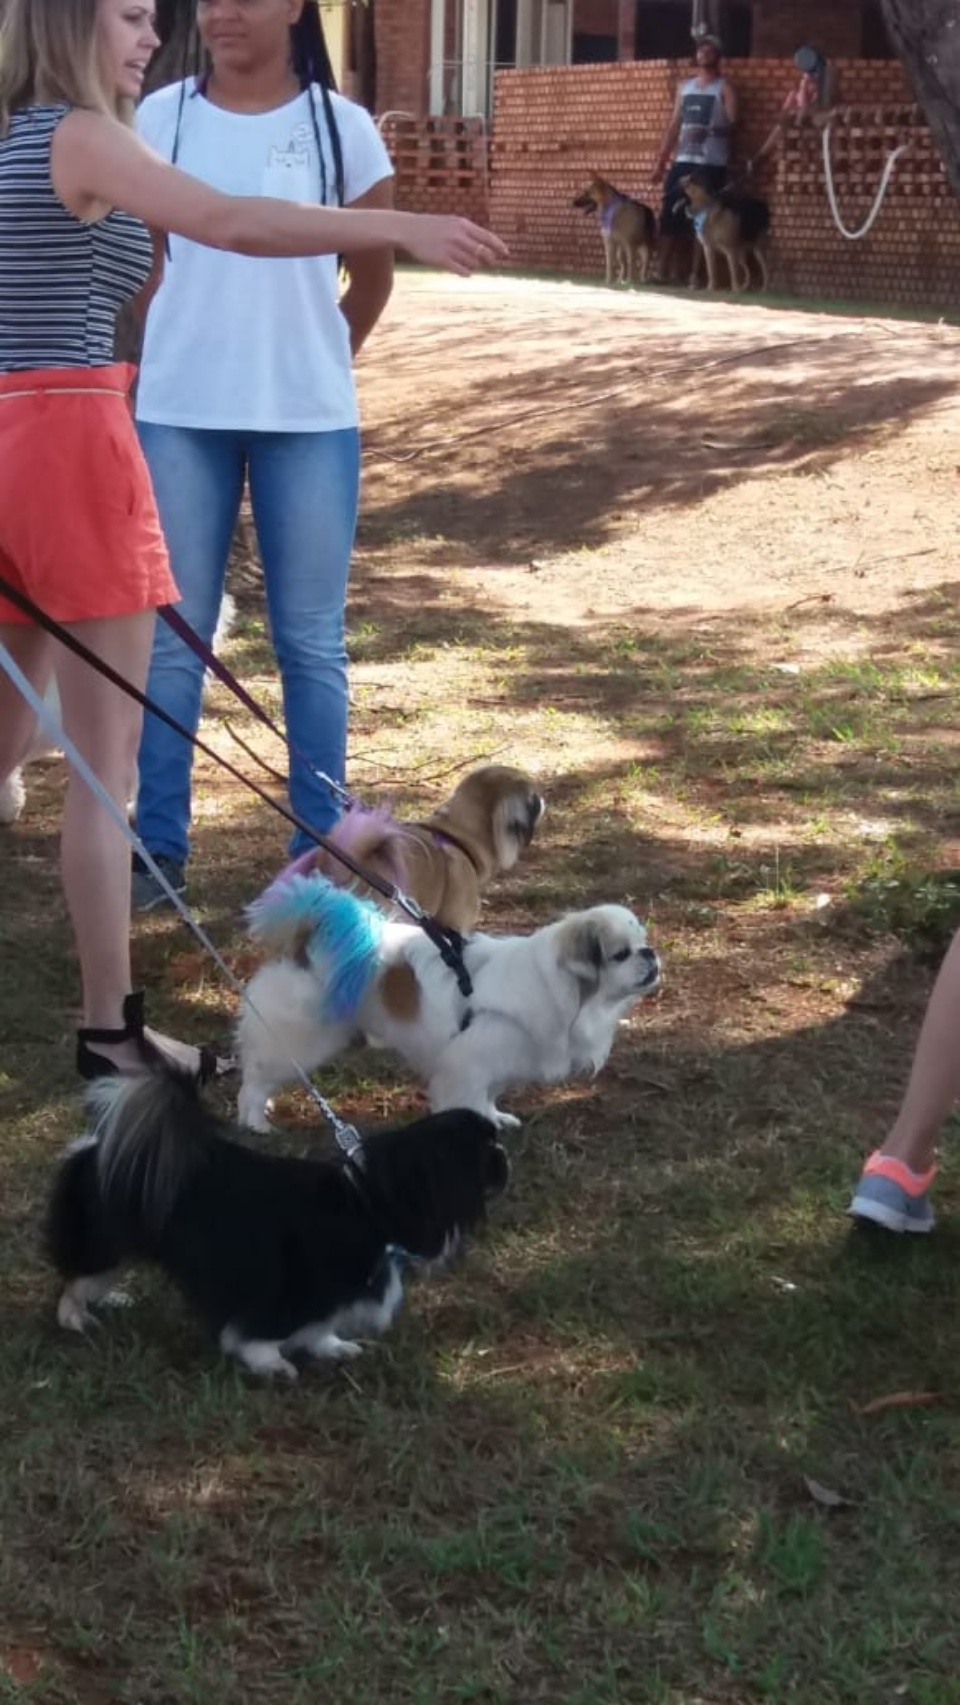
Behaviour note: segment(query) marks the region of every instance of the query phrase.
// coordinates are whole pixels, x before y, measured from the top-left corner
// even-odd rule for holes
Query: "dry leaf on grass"
[[[869,1416],[881,1413],[891,1409],[931,1407],[948,1401],[943,1394],[934,1392],[919,1392],[903,1391],[876,1398],[862,1405],[852,1405],[855,1413],[861,1416]]]
[[[5,1675],[18,1687],[29,1687],[38,1680],[44,1668],[44,1661],[42,1655],[34,1650],[26,1647],[14,1647],[0,1653],[0,1676]]]
[[[851,1506],[853,1501],[842,1494],[825,1486],[809,1476],[803,1476],[804,1484],[811,1497],[820,1506],[826,1509],[837,1509]]]

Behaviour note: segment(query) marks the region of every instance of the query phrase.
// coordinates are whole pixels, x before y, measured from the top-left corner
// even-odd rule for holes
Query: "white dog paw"
[[[258,1377],[269,1379],[282,1379],[291,1383],[298,1381],[299,1375],[296,1366],[279,1352],[265,1349],[261,1347],[241,1346],[236,1353],[237,1359],[246,1370]]]
[[[62,1293],[57,1306],[57,1321],[61,1328],[84,1336],[90,1328],[99,1328],[101,1324],[85,1305],[77,1300],[68,1289]]]
[[[17,822],[22,814],[25,805],[26,795],[21,773],[17,769],[0,788],[0,825],[9,826]]]
[[[363,1347],[357,1342],[343,1339],[334,1334],[328,1334],[302,1346],[311,1357],[318,1360],[353,1361],[363,1354]]]
[[[500,1130],[517,1129],[521,1128],[522,1122],[519,1118],[511,1114],[495,1109],[492,1116],[493,1121]]]
[[[275,1109],[272,1100],[261,1104],[245,1102],[242,1095],[238,1105],[238,1122],[242,1128],[261,1134],[271,1134],[273,1129],[268,1116]]]
[[[268,1378],[279,1377],[292,1382],[299,1378],[297,1369],[282,1353],[280,1343],[270,1340],[244,1339],[235,1327],[227,1325],[220,1334],[220,1348],[226,1355],[234,1357],[247,1371],[255,1375]]]
[[[337,1343],[337,1347],[333,1352],[335,1359],[347,1361],[356,1359],[363,1354],[363,1347],[355,1341],[339,1339]]]

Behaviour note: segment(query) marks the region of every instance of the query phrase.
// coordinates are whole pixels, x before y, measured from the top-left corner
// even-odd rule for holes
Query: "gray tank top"
[[[690,164],[724,166],[729,163],[731,130],[722,99],[724,79],[718,78],[705,85],[700,85],[695,77],[682,84],[680,96],[681,110],[681,126],[676,155],[677,161]]]

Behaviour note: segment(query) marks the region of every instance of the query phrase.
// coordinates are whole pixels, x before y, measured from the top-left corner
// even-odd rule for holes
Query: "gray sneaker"
[[[131,908],[134,913],[144,913],[160,909],[172,908],[173,903],[168,892],[159,882],[140,856],[135,853],[132,860],[131,899]],[[184,864],[164,854],[154,855],[154,861],[171,888],[178,896],[184,894],[186,886]]]
[[[869,1158],[846,1213],[860,1222],[869,1222],[895,1234],[906,1233],[927,1234],[934,1229],[935,1216],[926,1191],[935,1174],[935,1167],[923,1175],[912,1174],[904,1165],[878,1151]]]

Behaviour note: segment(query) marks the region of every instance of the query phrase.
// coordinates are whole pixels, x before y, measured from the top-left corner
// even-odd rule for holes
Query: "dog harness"
[[[602,208],[600,220],[601,228],[605,233],[609,233],[612,229],[614,219],[619,207],[623,205],[625,198],[618,195],[615,199]]]

